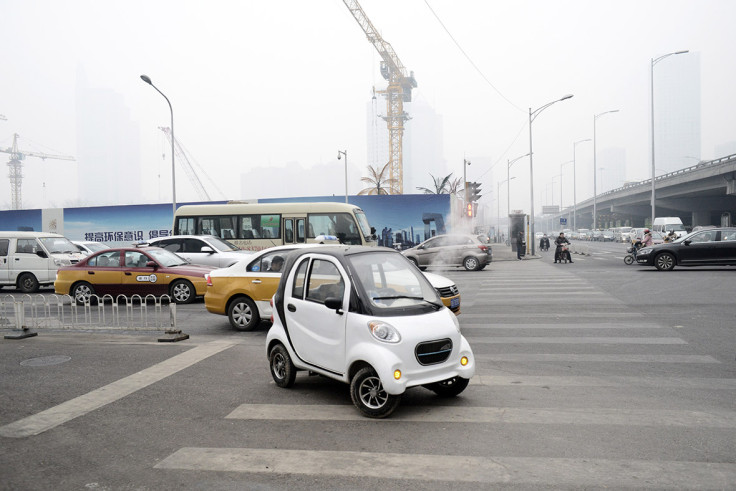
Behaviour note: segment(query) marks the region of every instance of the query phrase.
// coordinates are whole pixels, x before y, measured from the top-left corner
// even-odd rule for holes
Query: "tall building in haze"
[[[77,132],[78,192],[80,202],[90,205],[112,205],[137,203],[141,201],[140,189],[141,185],[140,126],[131,120],[129,108],[126,104],[122,95],[110,89],[90,87],[82,69],[77,70],[76,104]]]
[[[700,70],[700,54],[695,52],[666,57],[655,65],[653,70],[654,84],[654,125],[655,163],[657,175],[675,171],[695,164],[701,157],[701,93]]]

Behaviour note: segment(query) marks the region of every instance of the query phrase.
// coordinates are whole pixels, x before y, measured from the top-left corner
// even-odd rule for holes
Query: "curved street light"
[[[171,143],[172,177],[172,196],[173,214],[175,217],[176,209],[176,197],[175,174],[175,165],[174,142],[175,142],[174,135],[174,126],[173,109],[169,99],[152,83],[151,78],[144,74],[139,77],[146,83],[150,85],[165,98],[169,106],[171,115]]]
[[[654,121],[654,66],[660,61],[670,56],[689,53],[689,50],[681,50],[683,51],[672,52],[651,60],[650,71],[651,95],[651,148],[652,152],[651,165],[651,172],[652,176],[651,181],[651,224],[653,225],[655,218],[655,197],[655,180],[656,176],[655,161],[655,144]]]
[[[556,103],[572,98],[573,94],[568,94],[559,99],[555,100],[544,105],[533,111],[529,107],[529,146],[530,168],[530,234],[531,240],[527,240],[527,249],[529,246],[530,241],[531,243],[531,256],[535,255],[534,224],[534,196],[533,175],[533,156],[532,133],[532,123],[543,110]]]

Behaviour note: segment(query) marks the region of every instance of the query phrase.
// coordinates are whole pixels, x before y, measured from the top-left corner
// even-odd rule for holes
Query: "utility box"
[[[509,214],[510,232],[510,242],[513,252],[517,252],[517,244],[516,240],[518,236],[519,232],[525,233],[525,229],[527,214]],[[526,243],[526,239],[524,242]]]

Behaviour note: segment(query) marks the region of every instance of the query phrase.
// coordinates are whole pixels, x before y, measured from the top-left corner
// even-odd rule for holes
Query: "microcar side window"
[[[320,303],[324,303],[325,299],[331,297],[343,298],[345,286],[342,276],[336,266],[332,263],[325,260],[316,259],[312,262],[312,266],[308,281],[306,299]]]
[[[297,268],[292,287],[292,297],[302,299],[304,291],[304,287],[309,259],[307,258],[301,262]]]

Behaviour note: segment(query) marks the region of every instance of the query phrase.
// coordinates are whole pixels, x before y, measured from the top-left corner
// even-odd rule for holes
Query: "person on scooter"
[[[649,229],[645,229],[644,232],[644,236],[642,239],[641,246],[643,247],[652,246],[653,244],[653,240],[651,232]]]
[[[550,244],[549,239],[546,232],[540,240],[540,250],[545,251],[549,250]]]
[[[563,252],[563,246],[566,244],[570,244],[569,240],[564,236],[564,232],[561,232],[555,240],[556,247],[555,256],[555,263],[562,262],[563,258],[562,254],[566,254],[567,260],[571,263],[573,263],[570,254],[569,250]]]

